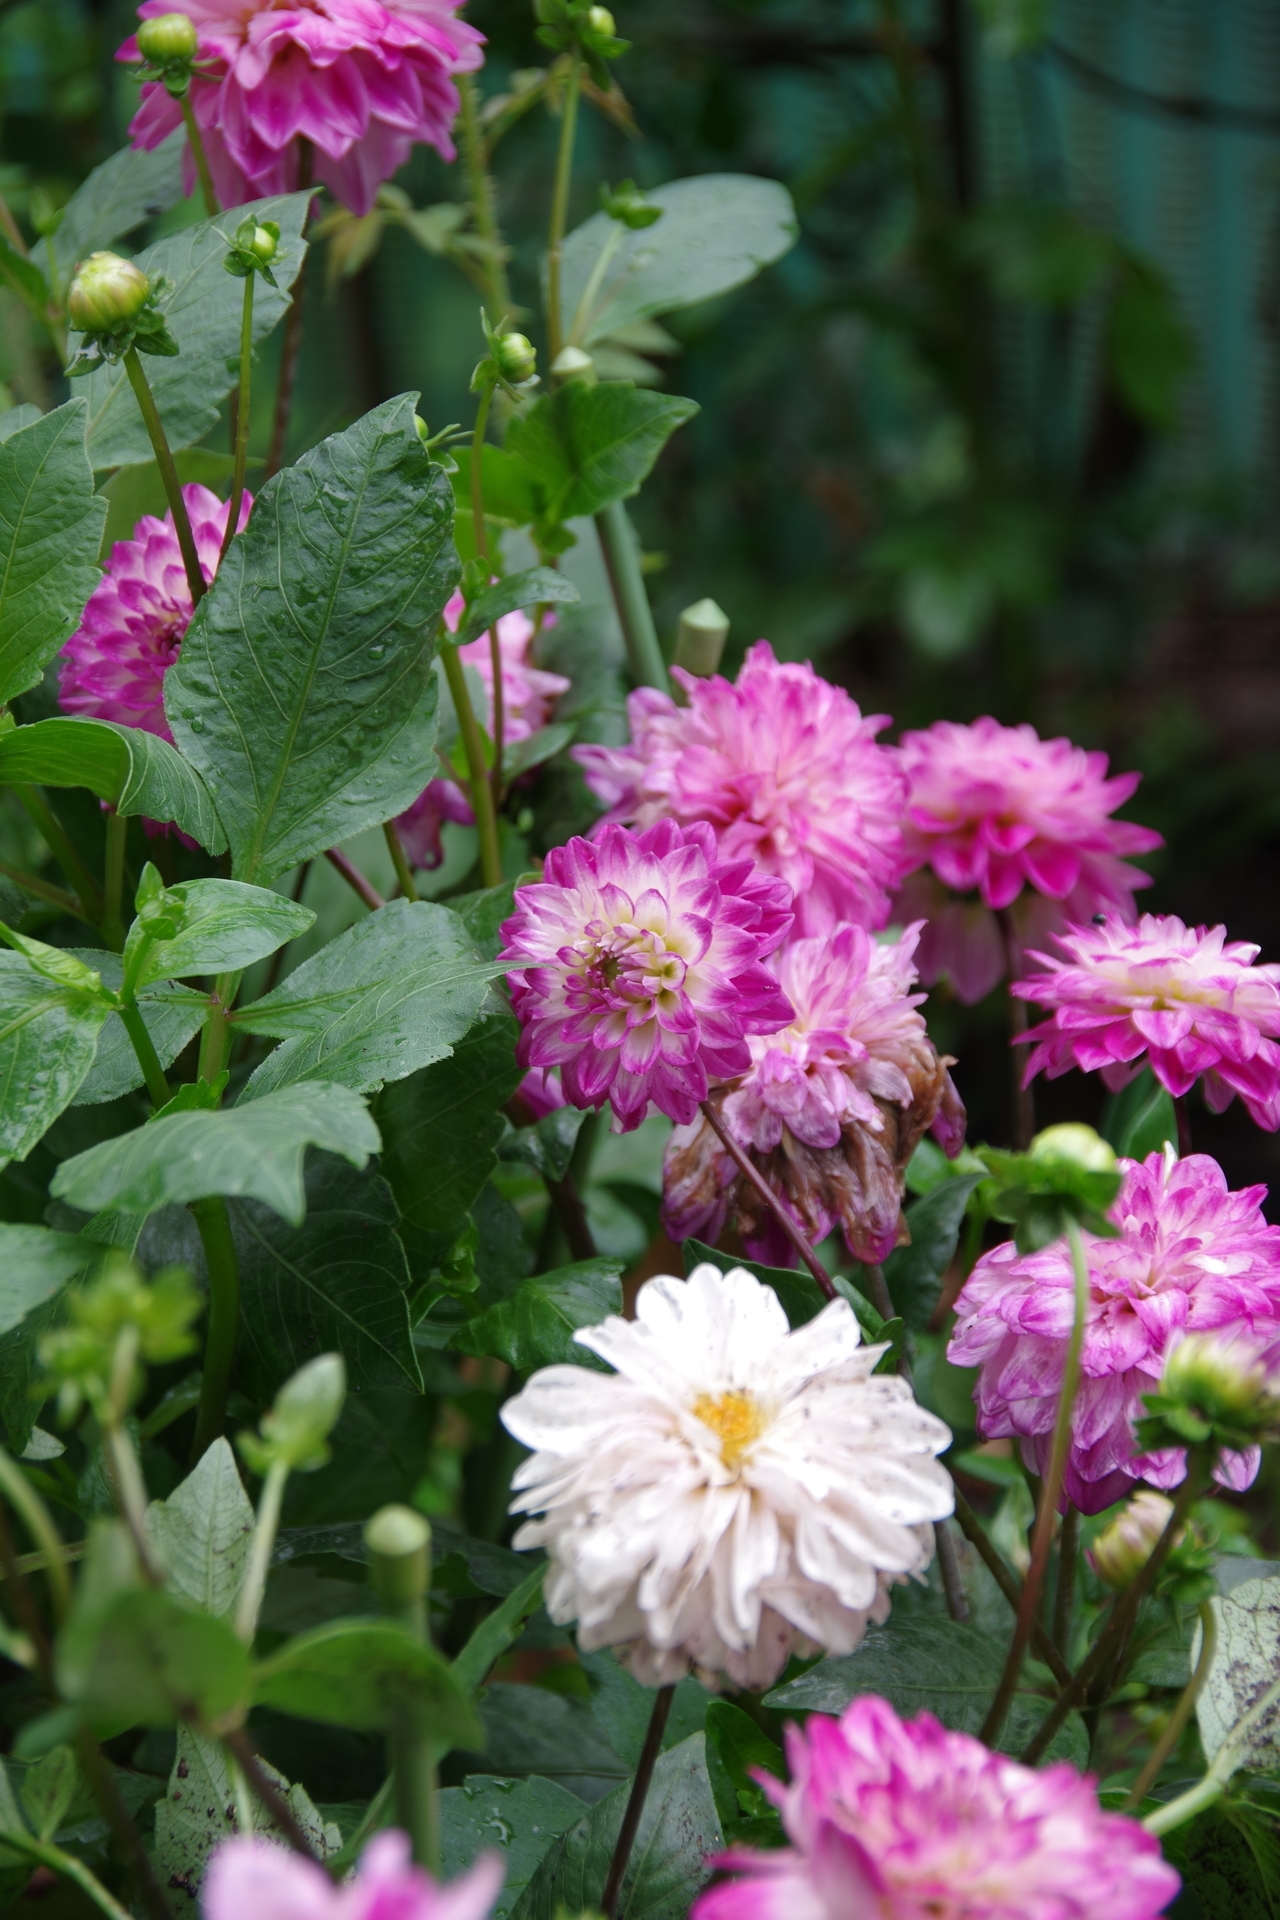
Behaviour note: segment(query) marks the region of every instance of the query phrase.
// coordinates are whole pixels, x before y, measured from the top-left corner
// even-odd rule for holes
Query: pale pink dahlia
[[[530,665],[529,654],[535,631],[534,624],[523,611],[514,611],[497,622],[501,661],[504,710],[504,748],[532,736],[546,725],[555,700],[571,687],[569,679]],[[395,823],[411,864],[426,869],[438,868],[444,857],[440,834],[444,820],[467,825],[475,823],[469,795],[451,779],[435,778]],[[493,671],[488,632],[459,649],[460,660],[478,673],[489,705],[480,723],[492,728]],[[448,630],[455,633],[466,606],[461,591],[455,593],[445,607],[444,618]]]
[[[791,1847],[767,1853],[741,1849],[715,1863],[747,1877],[715,1885],[693,1905],[692,1920],[950,1920],[1154,1920],[1179,1889],[1179,1874],[1162,1859],[1159,1842],[1136,1821],[1100,1808],[1093,1780],[1064,1763],[1035,1771],[989,1749],[969,1734],[946,1729],[928,1712],[904,1723],[885,1699],[862,1695],[837,1719],[817,1714],[786,1732],[790,1785],[759,1773],[760,1784],[779,1807]]]
[[[1141,1395],[1156,1392],[1168,1352],[1187,1333],[1222,1331],[1264,1341],[1280,1334],[1280,1227],[1267,1225],[1261,1210],[1265,1187],[1230,1192],[1217,1162],[1201,1154],[1177,1160],[1171,1148],[1138,1162],[1122,1162],[1125,1183],[1110,1216],[1121,1230],[1117,1240],[1086,1236],[1091,1294],[1063,1495],[1086,1514],[1100,1511],[1124,1496],[1138,1479],[1168,1490],[1186,1475],[1183,1449],[1138,1456],[1130,1423],[1144,1413]],[[957,1301],[958,1320],[947,1353],[953,1364],[980,1368],[976,1397],[978,1432],[985,1437],[1018,1437],[1029,1468],[1045,1473],[1073,1315],[1073,1283],[1069,1246],[1061,1239],[1038,1252],[1022,1256],[1010,1240],[981,1256]],[[1237,1490],[1253,1482],[1259,1450],[1221,1457],[1219,1479]]]
[[[1177,917],[1144,915],[1134,928],[1110,918],[1100,926],[1074,927],[1054,938],[1067,959],[1032,952],[1045,970],[1012,987],[1013,992],[1050,1010],[1049,1018],[1024,1036],[1037,1044],[1025,1070],[1028,1083],[1042,1068],[1052,1079],[1074,1066],[1100,1072],[1109,1089],[1118,1090],[1147,1058],[1157,1079],[1177,1098],[1202,1077],[1207,1105],[1220,1113],[1238,1092],[1255,1123],[1268,1130],[1280,1129],[1280,1047],[1272,1036],[1280,1034],[1280,965],[1256,966],[1257,945],[1227,941],[1225,927],[1189,929]]]
[[[647,827],[661,818],[711,825],[725,860],[748,856],[792,887],[798,933],[822,933],[843,921],[878,929],[889,917],[889,895],[903,874],[900,821],[905,787],[893,753],[874,741],[888,719],[864,716],[847,693],[821,679],[808,664],[779,664],[766,641],[752,647],[735,683],[672,671],[689,699],[684,708],[657,690],[639,689],[627,698],[632,737],[627,747],[582,746],[573,750],[590,788],[610,808],[604,819]]]
[[[218,0],[144,0],[138,11],[143,19],[181,10],[197,26],[199,67],[193,76],[189,96],[223,206],[294,190],[300,185],[300,151],[304,141],[313,149],[312,177],[359,215],[370,211],[379,186],[400,168],[416,143],[432,145],[447,161],[455,158],[451,130],[460,103],[453,76],[479,68],[483,35],[457,18],[458,0]],[[159,82],[143,85],[141,105],[128,130],[135,146],[151,150],[181,124],[180,105]],[[132,36],[116,57],[133,63],[140,58]],[[187,153],[188,192],[195,188],[194,168]]]
[[[616,1131],[638,1127],[651,1106],[679,1122],[691,1121],[712,1080],[733,1077],[751,1065],[747,1035],[777,1030],[791,1018],[791,1005],[760,960],[778,946],[791,926],[790,900],[785,884],[760,873],[749,860],[721,861],[710,828],[663,821],[639,835],[613,825],[592,842],[577,837],[547,855],[543,881],[516,889],[516,911],[502,928],[514,1009],[523,1028],[516,1057],[525,1068],[560,1066],[564,1095],[577,1108],[612,1106]]]
[[[177,657],[194,609],[171,512],[160,519],[147,514],[136,524],[132,538],[114,543],[104,574],[86,604],[79,626],[63,646],[59,698],[63,710],[144,729],[172,742],[163,704],[163,679]],[[181,489],[204,578],[210,582],[216,572],[229,506],[201,484],[190,484]],[[236,531],[244,529],[252,506],[252,496],[244,493]]]
[[[904,918],[929,917],[918,960],[926,984],[948,975],[958,997],[971,1004],[991,990],[1007,970],[1004,943],[992,910],[1017,906],[1015,917],[1020,945],[1107,908],[1132,921],[1134,889],[1151,884],[1149,877],[1125,858],[1163,845],[1159,833],[1111,817],[1136,791],[1138,773],[1107,777],[1107,756],[1077,747],[1065,738],[1043,741],[1029,724],[1009,728],[986,716],[967,726],[942,720],[926,731],[904,733],[898,750],[909,785],[904,828],[905,872],[929,869],[908,882],[895,909]],[[976,902],[954,898],[977,892]]]
[[[500,1854],[486,1853],[449,1885],[441,1885],[411,1863],[409,1839],[402,1831],[390,1830],[377,1834],[365,1847],[355,1874],[336,1885],[321,1866],[263,1837],[237,1836],[222,1842],[212,1854],[200,1896],[205,1920],[486,1920],[501,1889],[505,1871]]]
[[[770,963],[795,1011],[788,1027],[748,1039],[752,1064],[745,1075],[710,1095],[722,1121],[815,1244],[839,1225],[854,1256],[875,1264],[887,1256],[903,1233],[900,1211],[905,1167],[923,1134],[932,1128],[953,1156],[964,1142],[965,1111],[917,1008],[926,996],[912,993],[919,926],[909,928],[895,944],[879,944],[862,928],[843,925],[832,934],[791,941]],[[750,1254],[778,1266],[795,1263],[793,1246],[701,1114],[671,1135],[664,1166],[663,1224],[676,1242],[692,1236],[715,1245],[731,1210]]]

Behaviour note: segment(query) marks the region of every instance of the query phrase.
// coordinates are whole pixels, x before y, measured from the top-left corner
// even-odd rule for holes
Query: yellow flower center
[[[751,1446],[763,1431],[767,1423],[763,1410],[750,1394],[732,1390],[719,1395],[701,1393],[693,1403],[693,1413],[719,1438],[722,1461],[730,1470],[738,1469]]]

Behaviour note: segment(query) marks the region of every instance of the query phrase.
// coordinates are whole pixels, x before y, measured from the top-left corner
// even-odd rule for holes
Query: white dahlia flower
[[[932,1523],[953,1511],[951,1478],[935,1458],[950,1442],[944,1423],[917,1405],[902,1378],[872,1373],[883,1346],[862,1347],[857,1319],[842,1299],[793,1332],[774,1292],[741,1268],[725,1274],[704,1263],[685,1280],[660,1275],[641,1288],[634,1323],[614,1316],[574,1337],[617,1370],[610,1375],[567,1364],[541,1369],[501,1411],[505,1426],[533,1452],[514,1475],[512,1511],[540,1514],[515,1535],[517,1548],[544,1546],[550,1557],[544,1597],[555,1622],[576,1621],[582,1648],[613,1647],[638,1680],[657,1686],[680,1678],[693,1666],[709,1684],[720,1673],[744,1687],[763,1688],[777,1679],[792,1652],[852,1652],[869,1622],[888,1616],[888,1587],[925,1569],[933,1551]]]

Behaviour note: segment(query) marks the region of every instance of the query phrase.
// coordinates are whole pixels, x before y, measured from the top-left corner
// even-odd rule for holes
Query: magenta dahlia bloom
[[[181,10],[197,26],[199,68],[191,79],[190,100],[223,206],[297,189],[302,141],[314,149],[313,178],[359,215],[370,211],[379,186],[399,169],[416,143],[433,146],[447,161],[455,158],[451,130],[460,103],[453,76],[479,68],[483,35],[456,17],[461,0],[255,0],[144,0],[138,11],[143,19]],[[180,105],[159,82],[143,85],[141,105],[128,130],[135,147],[153,149],[182,123]],[[132,36],[117,53],[122,62],[140,59]],[[190,153],[186,158],[188,192],[196,185]]]
[[[895,944],[878,943],[862,928],[843,925],[834,934],[793,940],[769,963],[795,1012],[783,1030],[749,1037],[750,1066],[745,1075],[710,1096],[724,1126],[751,1157],[814,1244],[839,1225],[855,1258],[879,1263],[899,1241],[904,1170],[922,1135],[932,1127],[953,1156],[964,1142],[965,1114],[949,1075],[926,1033],[913,958],[920,927],[909,928]],[[751,1256],[784,1266],[795,1263],[794,1248],[701,1114],[671,1136],[664,1167],[663,1224],[673,1241],[693,1236],[714,1245],[732,1211]]]
[[[63,646],[59,699],[65,711],[141,728],[172,742],[163,704],[163,679],[176,658],[194,610],[171,512],[160,519],[147,514],[136,524],[132,538],[114,543],[106,570],[86,604],[79,626]],[[188,484],[182,491],[204,579],[211,582],[216,572],[229,506],[201,484]],[[252,506],[252,496],[244,493],[236,531],[244,529]]]
[[[1258,946],[1226,940],[1226,927],[1190,929],[1177,917],[1144,915],[1134,928],[1110,918],[1100,926],[1073,927],[1055,939],[1066,960],[1035,952],[1029,955],[1046,969],[1013,986],[1012,992],[1049,1010],[1049,1018],[1023,1036],[1036,1045],[1026,1067],[1027,1083],[1042,1069],[1053,1079],[1074,1066],[1101,1073],[1107,1087],[1117,1091],[1149,1060],[1155,1076],[1177,1098],[1201,1078],[1210,1109],[1220,1113],[1238,1093],[1255,1123],[1270,1131],[1280,1128],[1280,1024],[1280,965],[1255,966]]]
[[[534,624],[523,611],[514,611],[497,622],[502,671],[504,747],[528,738],[546,725],[556,698],[570,689],[569,679],[530,665],[529,654],[535,632]],[[469,796],[452,779],[436,778],[395,822],[409,859],[417,868],[436,869],[444,858],[440,829],[445,820],[467,825],[475,823]],[[488,632],[458,650],[463,663],[478,672],[489,705],[480,723],[492,727],[493,672]],[[444,617],[448,631],[455,632],[466,607],[461,591],[455,593],[445,607]],[[554,623],[554,616],[543,624],[543,632]]]
[[[1220,1166],[1203,1154],[1177,1160],[1171,1148],[1138,1162],[1123,1162],[1124,1184],[1110,1216],[1121,1230],[1116,1240],[1086,1236],[1091,1294],[1063,1495],[1085,1513],[1096,1513],[1125,1496],[1139,1479],[1165,1491],[1185,1478],[1184,1449],[1138,1456],[1130,1423],[1144,1413],[1141,1395],[1156,1392],[1168,1353],[1186,1333],[1224,1332],[1264,1342],[1280,1334],[1280,1227],[1267,1225],[1260,1208],[1267,1190],[1260,1186],[1230,1192]],[[1010,1240],[981,1256],[960,1295],[948,1358],[958,1366],[978,1366],[977,1427],[983,1437],[1018,1437],[1027,1466],[1045,1474],[1074,1309],[1069,1245],[1061,1240],[1026,1256]],[[1221,1458],[1217,1476],[1236,1491],[1252,1482],[1258,1467],[1258,1449]]]
[[[627,698],[632,737],[627,747],[582,746],[572,750],[591,789],[610,808],[604,819],[646,827],[665,817],[686,824],[703,820],[714,829],[723,859],[749,857],[785,880],[794,893],[797,933],[824,933],[842,921],[877,929],[889,920],[890,893],[903,874],[900,825],[905,785],[892,751],[876,744],[875,735],[889,723],[884,716],[865,717],[847,693],[821,679],[808,664],[778,664],[768,643],[760,640],[750,651],[735,683],[672,670],[688,698],[684,708],[656,689],[638,689]]]
[[[791,1006],[761,960],[778,946],[791,926],[790,900],[785,884],[760,873],[749,860],[720,860],[710,827],[663,821],[639,834],[611,825],[593,843],[577,837],[547,855],[542,882],[516,889],[516,911],[501,930],[514,1008],[523,1029],[516,1057],[524,1068],[560,1067],[564,1094],[578,1108],[612,1106],[616,1131],[631,1131],[653,1107],[679,1122],[691,1121],[713,1080],[733,1077],[751,1065],[747,1035],[775,1031],[791,1018]]]
[[[1107,777],[1107,756],[1077,747],[1065,738],[1042,740],[1031,726],[1006,727],[986,716],[967,726],[942,720],[926,731],[904,733],[898,749],[909,786],[904,827],[905,873],[927,868],[907,883],[896,909],[906,919],[925,914],[930,921],[920,948],[920,974],[927,984],[947,974],[959,998],[971,1004],[989,992],[1007,970],[1004,944],[992,910],[1015,906],[1020,945],[1107,908],[1126,921],[1134,919],[1133,890],[1150,884],[1149,876],[1127,863],[1127,856],[1150,851],[1164,843],[1152,830],[1111,817],[1137,789],[1138,773]]]
[[[1180,1887],[1179,1874],[1162,1859],[1159,1842],[1136,1821],[1100,1808],[1093,1780],[1064,1763],[1034,1771],[924,1714],[904,1723],[884,1699],[862,1695],[838,1719],[816,1714],[786,1733],[790,1786],[759,1773],[760,1783],[779,1808],[791,1846],[775,1851],[740,1850],[721,1857],[715,1864],[746,1877],[714,1885],[693,1906],[691,1920],[947,1920],[1155,1920]]]
[[[501,1855],[483,1853],[467,1871],[445,1887],[411,1862],[409,1840],[403,1832],[390,1830],[377,1834],[364,1849],[355,1875],[336,1885],[322,1866],[262,1837],[236,1836],[222,1842],[211,1856],[200,1898],[205,1920],[487,1920],[505,1878]]]

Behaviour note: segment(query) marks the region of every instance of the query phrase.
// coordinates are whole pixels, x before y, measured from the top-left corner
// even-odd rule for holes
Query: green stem
[[[136,1054],[153,1106],[157,1109],[167,1104],[173,1095],[142,1015],[135,1001],[126,1001],[120,1009],[120,1015]]]
[[[268,1467],[259,1504],[256,1525],[235,1614],[235,1631],[246,1644],[251,1644],[254,1636],[281,1514],[284,1492],[290,1469],[287,1462],[276,1458]]]
[[[281,349],[271,435],[263,475],[264,482],[274,476],[284,463],[293,396],[302,338],[307,267],[307,256],[305,252],[294,283]],[[305,190],[313,185],[314,151],[311,141],[304,137],[299,145],[298,190]],[[308,201],[308,220],[313,203]]]
[[[495,327],[512,309],[505,264],[505,247],[498,227],[494,183],[488,167],[484,137],[480,126],[478,91],[473,76],[463,74],[457,81],[460,98],[459,132],[464,166],[475,229],[489,249],[484,258],[483,268],[488,285],[489,320]]]
[[[1275,1707],[1280,1698],[1280,1679],[1276,1679],[1259,1697],[1251,1708],[1233,1727],[1217,1753],[1205,1777],[1187,1792],[1153,1812],[1142,1824],[1151,1833],[1162,1836],[1220,1798],[1232,1776],[1245,1757],[1248,1740],[1254,1729]]]
[[[1157,1779],[1164,1764],[1177,1745],[1211,1669],[1217,1647],[1217,1622],[1211,1601],[1204,1601],[1198,1609],[1202,1630],[1202,1645],[1195,1669],[1154,1749],[1138,1776],[1121,1810],[1127,1813],[1139,1806]]]
[[[953,1480],[956,1521],[985,1564],[1007,1602],[1016,1614],[1021,1604],[1022,1582],[993,1545],[981,1522],[959,1487]],[[1070,1669],[1039,1621],[1034,1623],[1032,1643],[1038,1656],[1049,1666],[1060,1686],[1067,1686],[1072,1678]]]
[[[144,1579],[151,1585],[161,1585],[161,1578],[154,1564],[146,1523],[147,1492],[131,1437],[122,1423],[114,1422],[107,1426],[104,1433],[105,1449],[115,1487],[119,1508],[133,1542]]]
[[[26,872],[6,861],[0,860],[0,874],[12,880],[25,891],[96,930],[98,925],[84,910],[80,901],[69,892]]]
[[[104,909],[100,932],[114,950],[119,951],[123,948],[125,931],[122,916],[123,881],[128,822],[117,811],[113,810],[107,814],[104,871]]]
[[[390,820],[384,823],[384,835],[402,893],[410,902],[417,902],[419,897],[411,868],[394,821]]]
[[[371,912],[376,912],[387,904],[383,897],[350,858],[340,848],[330,848],[326,854],[326,858]]]
[[[60,1622],[65,1619],[70,1608],[72,1592],[63,1543],[43,1502],[12,1457],[0,1446],[0,1489],[22,1521],[29,1535],[43,1556],[43,1565],[48,1579],[55,1617]]]
[[[636,538],[623,503],[617,500],[595,516],[595,522],[626,647],[632,677],[637,685],[670,691],[667,670],[659,644],[641,568]]]
[[[198,606],[205,592],[205,584],[174,460],[157,406],[136,348],[130,348],[124,356],[124,364],[152,444],[165,493],[173,518],[193,606]]]
[[[216,1081],[226,1066],[232,1037],[229,1019],[242,976],[241,972],[223,972],[217,976],[209,1012],[202,1035],[197,1077],[209,1083]]]
[[[7,1828],[3,1837],[3,1845],[46,1867],[73,1884],[110,1920],[131,1920],[128,1910],[115,1900],[94,1874],[75,1857],[54,1844]]]
[[[180,98],[180,105],[186,131],[202,192],[206,214],[211,219],[221,211],[203,141],[190,100],[189,93],[184,93]]]
[[[224,1430],[239,1316],[240,1286],[238,1263],[226,1202],[221,1196],[213,1196],[191,1203],[205,1253],[208,1272],[208,1319],[200,1400],[192,1449],[193,1465]]]
[[[565,95],[553,193],[549,235],[547,328],[549,348],[549,365],[554,365],[563,345],[561,311],[561,271],[563,244],[567,218],[581,80],[581,62],[575,50],[571,56]]]
[[[1078,1224],[1069,1216],[1067,1224],[1074,1278],[1074,1310],[1072,1330],[1066,1355],[1048,1468],[1041,1485],[1039,1507],[1032,1539],[1031,1560],[1023,1587],[1013,1636],[1002,1677],[979,1738],[993,1747],[1001,1732],[1018,1683],[1025,1654],[1036,1621],[1050,1553],[1056,1516],[1072,1435],[1072,1419],[1080,1379],[1082,1350],[1088,1310],[1089,1276],[1086,1252]]]
[[[487,563],[490,557],[483,499],[482,457],[486,428],[494,391],[493,385],[489,384],[483,390],[478,401],[471,448],[470,488],[473,517],[473,537],[477,554]]]
[[[244,492],[249,434],[250,392],[252,361],[252,325],[255,273],[246,275],[242,308],[238,397],[236,415],[233,479],[226,525],[219,553],[219,566],[237,529]]]
[[[127,1869],[132,1875],[142,1902],[153,1920],[172,1920],[171,1911],[137,1827],[120,1793],[111,1770],[88,1729],[83,1727],[75,1736],[74,1747],[81,1771],[114,1834]]]
[[[626,230],[620,222],[614,221],[598,255],[580,299],[571,324],[567,344],[580,347],[584,345],[595,301]]]
[[[1074,1504],[1069,1503],[1063,1519],[1059,1542],[1059,1559],[1054,1611],[1053,1640],[1063,1656],[1069,1656],[1072,1619],[1080,1533],[1080,1514]]]
[[[78,893],[83,911],[81,917],[88,917],[91,924],[100,925],[104,904],[103,892],[95,876],[81,858],[40,792],[32,786],[18,784],[12,788],[20,803],[33,821]]]
[[[381,1509],[365,1527],[365,1544],[368,1550],[370,1582],[381,1611],[423,1645],[429,1644],[426,1604],[431,1572],[431,1538],[429,1524],[413,1510],[392,1506]],[[404,1700],[392,1718],[387,1737],[398,1822],[411,1837],[415,1862],[438,1877],[440,1868],[437,1756],[428,1721],[417,1705]]]
[[[483,743],[457,647],[449,640],[441,648],[446,677],[457,716],[468,763],[469,784],[479,837],[482,878],[485,888],[500,885],[502,877],[500,848],[491,788],[487,776]]]
[[[607,1920],[614,1920],[624,1877],[638,1831],[655,1765],[661,1751],[662,1742],[675,1691],[674,1685],[667,1684],[656,1691],[644,1743],[612,1857],[601,1899],[601,1910]]]

